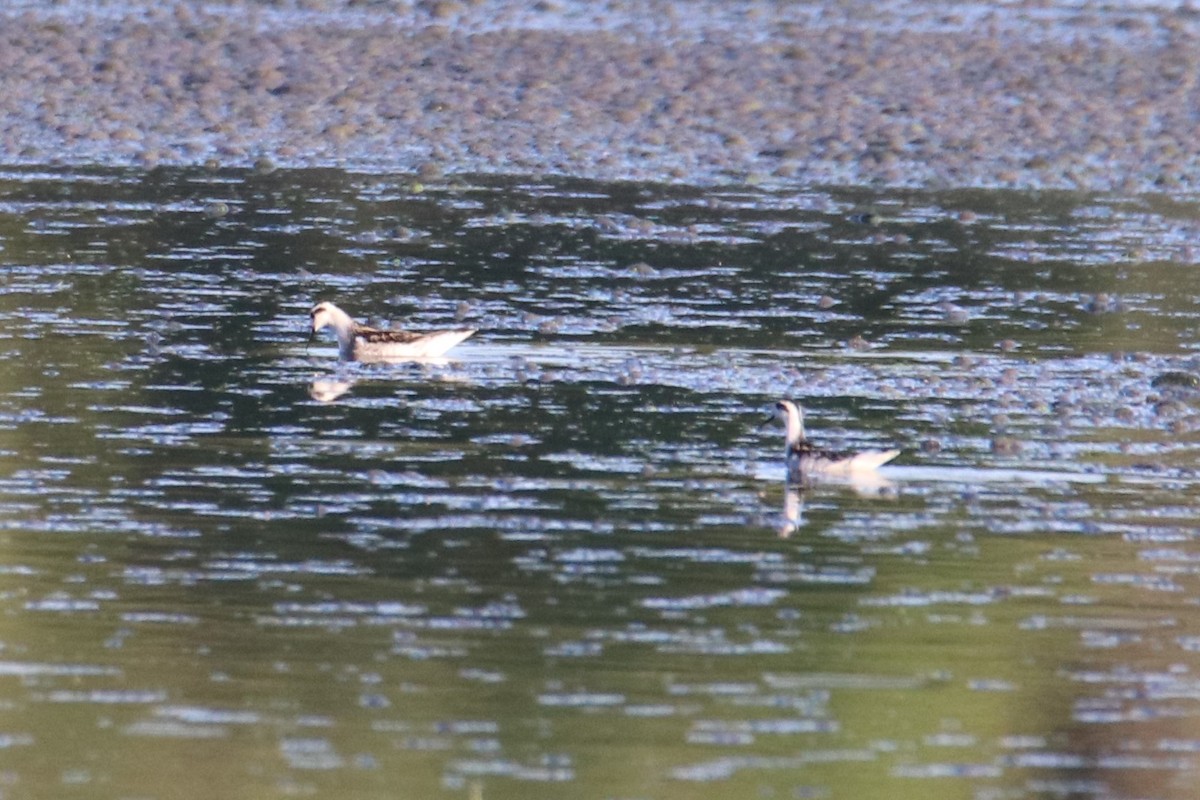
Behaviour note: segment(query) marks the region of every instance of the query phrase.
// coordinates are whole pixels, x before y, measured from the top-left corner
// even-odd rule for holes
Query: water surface
[[[323,172],[17,170],[0,174],[0,618],[0,738],[11,796],[622,798],[783,797],[1189,797],[1198,771],[1196,602],[1198,253],[1195,204],[1162,198],[983,192],[725,189],[486,178],[421,186],[408,177]],[[329,299],[365,320],[421,328],[470,324],[481,332],[439,363],[338,365],[332,340],[306,341],[307,309]],[[782,483],[781,432],[760,423],[780,395],[804,402],[812,436],[833,447],[901,446],[905,452],[877,483],[789,494]]]

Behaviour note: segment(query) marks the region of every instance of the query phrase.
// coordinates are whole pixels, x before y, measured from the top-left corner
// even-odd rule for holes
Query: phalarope
[[[803,413],[797,404],[789,400],[780,400],[775,405],[775,413],[768,421],[783,420],[786,425],[786,462],[788,483],[806,485],[825,477],[836,478],[853,478],[857,476],[868,475],[882,465],[900,454],[900,450],[870,450],[858,452],[836,452],[815,447],[806,439],[803,423]]]
[[[395,361],[436,357],[475,333],[476,329],[441,330],[424,333],[379,329],[359,324],[332,302],[321,302],[310,311],[311,324],[310,339],[319,331],[328,326],[333,328],[338,341],[340,358],[347,361]]]

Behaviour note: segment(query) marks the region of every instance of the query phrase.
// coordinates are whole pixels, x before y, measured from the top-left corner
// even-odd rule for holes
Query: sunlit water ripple
[[[0,729],[14,795],[48,796],[79,785],[139,796],[329,795],[514,797],[949,796],[1189,796],[1200,743],[1195,717],[1197,452],[1197,212],[1184,200],[986,192],[742,191],[493,179],[419,187],[399,178],[330,172],[85,172],[7,171],[0,186],[0,375],[0,532],[6,722]],[[328,298],[367,320],[426,328],[467,323],[482,330],[444,360],[400,365],[337,364],[331,340],[307,341],[307,309]],[[902,447],[878,481],[789,493],[782,484],[781,432],[761,425],[771,400],[802,399],[812,436],[834,447]]]

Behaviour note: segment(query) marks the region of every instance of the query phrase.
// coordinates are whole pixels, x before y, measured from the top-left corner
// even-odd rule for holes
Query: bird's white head
[[[334,304],[329,302],[321,302],[312,308],[310,312],[311,326],[311,333],[315,333],[330,325],[337,326],[338,319],[346,316],[344,312]]]
[[[326,327],[330,327],[334,330],[339,346],[339,355],[344,360],[353,360],[355,333],[355,323],[347,314],[331,302],[321,302],[312,308],[310,312],[311,327],[309,337],[310,343],[315,336],[317,332]]]
[[[786,429],[786,440],[788,447],[804,441],[803,413],[800,407],[791,400],[782,399],[776,402],[773,419],[784,422]]]

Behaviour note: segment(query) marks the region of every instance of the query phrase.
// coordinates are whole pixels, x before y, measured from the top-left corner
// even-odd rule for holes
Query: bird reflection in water
[[[819,485],[799,485],[789,482],[784,484],[783,502],[781,512],[776,518],[775,528],[780,538],[788,538],[804,525],[803,512],[806,498],[816,494],[828,494],[841,490],[837,487],[851,488],[858,497],[873,499],[895,499],[899,496],[896,484],[879,473],[872,473],[823,483]]]
[[[333,403],[351,389],[356,381],[333,378],[320,378],[312,381],[309,387],[310,397],[320,403]]]

